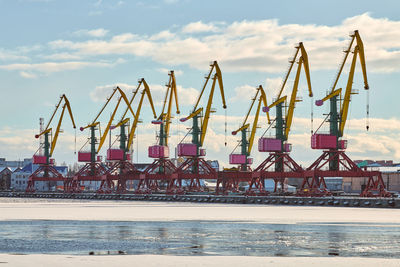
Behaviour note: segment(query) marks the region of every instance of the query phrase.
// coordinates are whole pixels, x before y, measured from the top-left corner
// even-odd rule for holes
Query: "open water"
[[[249,223],[230,221],[172,221],[164,222],[150,221],[146,222],[102,221],[33,220],[33,221],[17,220],[13,221],[0,221],[0,253],[13,253],[30,254],[34,253],[55,254],[71,254],[86,255],[92,252],[96,254],[115,254],[119,253],[134,254],[181,255],[266,256],[324,256],[400,258],[400,225],[394,224],[342,223],[307,223],[285,224]]]

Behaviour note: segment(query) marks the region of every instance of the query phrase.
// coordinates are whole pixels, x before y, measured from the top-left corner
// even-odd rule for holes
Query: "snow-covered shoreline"
[[[268,223],[291,224],[303,223],[346,224],[364,224],[384,226],[398,226],[400,222],[400,211],[396,209],[352,208],[332,207],[313,207],[253,205],[215,204],[206,203],[158,202],[99,201],[31,199],[0,198],[0,221],[23,220],[62,220],[125,221],[189,221],[193,220],[212,221],[236,221],[252,223]],[[75,255],[31,254],[27,255],[15,254],[0,254],[0,262],[8,266],[94,266],[98,267],[105,266],[193,266],[312,266],[383,266],[387,267],[400,266],[400,259],[369,258],[351,257],[267,257],[245,256],[182,256],[160,255]]]
[[[335,266],[352,267],[356,266],[371,267],[381,266],[390,267],[396,267],[400,265],[400,260],[396,259],[339,257],[258,257],[236,256],[176,256],[150,255],[90,256],[60,255],[46,255],[42,254],[24,255],[0,254],[0,263],[4,263],[7,266],[20,267],[33,266],[53,266],[62,267],[73,266],[102,267],[117,266],[121,267],[126,266],[138,266],[155,267],[164,266],[168,267],[183,266],[216,266],[220,267],[229,266],[250,266],[254,267],[263,266],[285,266],[290,267],[294,266],[298,267],[307,266],[305,267],[316,266]]]
[[[327,207],[312,207],[261,205],[263,206],[253,205],[197,203],[167,202],[156,202],[98,201],[31,199],[0,198],[0,220],[96,220],[119,221],[163,221],[186,220],[202,220],[211,221],[215,220],[289,224],[298,223],[339,223],[400,224],[400,210],[390,209]]]

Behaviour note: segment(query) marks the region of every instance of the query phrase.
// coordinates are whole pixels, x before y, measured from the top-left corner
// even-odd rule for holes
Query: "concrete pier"
[[[237,204],[268,205],[280,205],[303,206],[327,206],[350,207],[386,208],[400,208],[400,198],[372,198],[350,197],[343,196],[337,197],[307,197],[285,196],[253,196],[235,195],[221,196],[201,194],[179,195],[151,194],[146,195],[132,194],[108,194],[86,193],[69,193],[39,192],[35,193],[15,192],[0,192],[0,197],[33,198],[46,198],[96,200],[114,200],[137,201],[165,201],[172,202],[176,201],[181,202],[216,203]]]

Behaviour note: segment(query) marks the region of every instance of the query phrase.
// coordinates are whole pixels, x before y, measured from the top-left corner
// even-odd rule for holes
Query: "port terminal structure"
[[[284,77],[277,96],[271,104],[267,104],[267,93],[261,85],[257,87],[249,109],[241,126],[231,134],[241,136],[238,146],[240,153],[233,151],[229,156],[229,163],[235,166],[221,171],[215,169],[205,160],[206,152],[204,145],[211,114],[217,111],[212,108],[215,89],[219,87],[223,108],[227,109],[221,70],[216,60],[210,63],[210,69],[194,106],[189,115],[180,119],[181,122],[191,121],[192,125],[186,135],[177,146],[177,155],[181,160],[180,164],[174,164],[169,157],[169,144],[168,140],[173,116],[172,107],[175,101],[176,113],[180,113],[178,102],[178,92],[174,71],[170,71],[162,108],[158,117],[155,110],[150,87],[144,78],[139,79],[137,88],[133,92],[130,100],[119,87],[114,88],[111,95],[92,122],[79,129],[83,131],[89,129],[89,138],[78,153],[78,162],[85,163],[75,174],[65,177],[54,168],[54,162],[51,158],[57,141],[65,109],[68,109],[74,128],[76,128],[69,102],[65,95],[62,96],[45,129],[35,137],[44,136],[44,155],[33,155],[33,163],[39,166],[29,179],[27,192],[33,193],[35,181],[47,181],[64,182],[64,193],[84,193],[84,183],[94,181],[100,184],[97,193],[104,194],[132,194],[143,195],[156,194],[177,195],[190,194],[208,191],[204,180],[216,180],[215,195],[225,195],[241,193],[248,196],[265,196],[269,194],[265,188],[265,179],[272,179],[275,183],[274,194],[287,194],[284,189],[285,179],[294,178],[301,181],[296,194],[301,197],[324,197],[332,195],[325,183],[325,177],[337,177],[368,178],[367,185],[360,194],[361,197],[389,197],[380,171],[368,171],[357,166],[346,154],[347,143],[343,136],[348,115],[351,96],[357,93],[352,87],[357,58],[361,64],[365,90],[369,90],[367,76],[363,43],[358,31],[354,31],[336,76],[332,87],[328,95],[315,103],[319,107],[329,100],[330,110],[320,127],[311,134],[311,149],[321,149],[323,154],[307,168],[303,168],[290,155],[292,146],[289,142],[289,136],[294,116],[295,106],[303,100],[297,96],[300,78],[303,68],[305,74],[309,96],[313,97],[308,56],[303,42],[296,44],[294,56],[289,59],[289,67]],[[140,171],[132,161],[132,147],[146,96],[151,107],[154,119],[152,123],[159,126],[156,143],[148,147],[148,156],[154,160],[146,169]],[[255,140],[259,119],[265,116],[267,117],[267,129],[258,140],[258,151],[268,153],[264,161],[253,169],[251,153]],[[113,97],[118,95],[119,97],[104,130],[100,129],[100,116]],[[353,55],[345,90],[336,87],[349,54]],[[99,154],[108,136],[112,139],[111,130],[119,128],[119,134],[115,140],[117,148],[110,144],[104,162]],[[64,100],[58,125],[53,136],[50,123]],[[290,96],[283,93],[292,70],[296,70]],[[120,120],[113,125],[117,112],[125,102],[126,106]],[[320,133],[320,129],[323,124],[329,124],[329,133]],[[274,137],[263,137],[270,129],[275,129]],[[136,185],[133,191],[127,189],[127,182]],[[246,191],[239,191],[239,184],[247,184]],[[207,103],[202,107],[201,100],[204,95]],[[275,119],[269,119],[273,110],[275,110]],[[207,99],[206,87],[211,84]],[[251,123],[249,118],[253,111],[254,115]],[[185,141],[187,137],[191,137],[191,141]]]

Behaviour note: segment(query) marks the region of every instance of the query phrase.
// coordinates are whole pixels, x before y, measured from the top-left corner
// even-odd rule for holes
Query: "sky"
[[[370,91],[364,91],[360,64],[357,63],[353,86],[360,94],[353,95],[344,137],[348,142],[348,153],[352,159],[393,160],[400,163],[400,109],[396,101],[400,96],[398,85],[400,81],[400,18],[398,1],[387,1],[383,4],[376,1],[329,1],[203,1],[181,0],[129,1],[96,0],[89,1],[25,0],[0,0],[0,94],[0,156],[10,160],[29,158],[37,151],[40,142],[33,136],[39,132],[39,117],[47,123],[61,94],[66,94],[71,104],[73,114],[78,128],[92,122],[115,87],[119,86],[130,97],[138,84],[138,79],[145,78],[150,87],[157,114],[159,114],[164,96],[169,70],[175,70],[181,114],[176,114],[171,128],[170,147],[172,156],[177,143],[182,140],[189,142],[190,138],[183,139],[191,125],[190,121],[183,123],[178,120],[189,115],[193,108],[211,61],[217,60],[222,72],[225,93],[228,109],[223,111],[219,89],[215,92],[213,106],[217,111],[212,114],[204,145],[207,151],[206,159],[219,160],[221,166],[229,167],[228,158],[238,143],[239,137],[230,133],[240,127],[258,86],[264,86],[269,104],[275,99],[297,42],[303,42],[309,57],[313,98],[308,97],[304,71],[301,75],[298,96],[304,100],[297,103],[289,139],[293,146],[292,157],[304,166],[311,164],[322,152],[310,148],[310,132],[317,129],[328,111],[328,105],[318,107],[312,104],[315,100],[323,98],[329,90],[343,57],[343,49],[349,41],[349,33],[358,29],[364,44]],[[75,152],[87,150],[88,131],[74,131],[67,113],[62,123],[62,130],[53,157],[60,163],[72,164],[78,160]],[[147,155],[147,147],[156,143],[157,126],[150,123],[153,118],[149,102],[145,98],[140,118],[144,122],[139,125],[134,142],[134,162],[151,162]],[[112,100],[99,119],[102,130],[106,125],[117,100]],[[265,114],[261,114],[256,139],[262,136],[268,126]],[[255,166],[268,156],[258,151],[256,142],[252,152]],[[350,59],[348,61],[337,87],[346,87]],[[290,95],[294,78],[294,70],[282,94]],[[370,105],[369,131],[365,131],[367,97]],[[112,131],[110,141],[115,144],[118,132]],[[199,103],[204,107],[210,86]],[[110,145],[107,141],[100,152],[103,156]],[[55,128],[59,117],[58,112],[50,127]],[[273,127],[263,136],[273,136]],[[117,111],[115,123],[120,119],[121,111]],[[327,130],[324,123],[319,132]],[[276,116],[273,109],[270,116]]]

